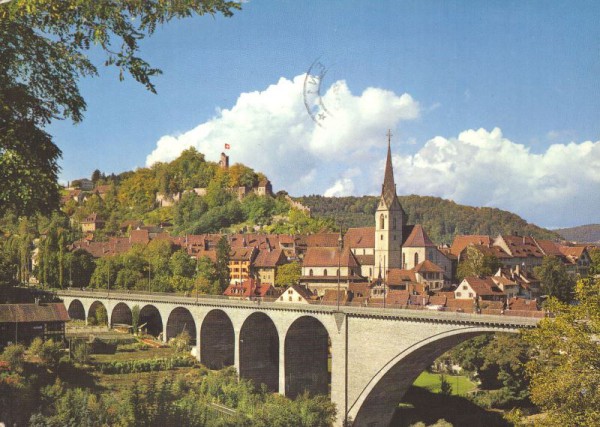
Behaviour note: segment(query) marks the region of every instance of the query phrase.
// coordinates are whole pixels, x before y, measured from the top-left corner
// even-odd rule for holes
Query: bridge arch
[[[459,344],[478,335],[489,333],[499,332],[498,328],[478,327],[463,327],[437,334],[429,337],[410,346],[399,353],[385,364],[369,382],[351,405],[348,412],[348,418],[351,424],[358,426],[367,425],[375,427],[385,427],[389,426],[395,410],[406,392],[422,371],[432,364],[435,359],[447,351]],[[505,332],[513,332],[511,329]]]
[[[133,321],[133,316],[132,311],[128,305],[124,302],[120,302],[112,309],[111,318],[111,327],[118,324],[125,325],[132,325]]]
[[[76,320],[86,320],[86,311],[81,301],[77,299],[73,299],[69,305],[68,309],[68,313],[70,318]]]
[[[268,390],[276,392],[279,387],[279,337],[277,329],[272,319],[266,314],[262,312],[255,312],[246,318],[241,329],[239,339],[239,355],[240,377],[252,380],[257,387],[264,383],[267,386]]]
[[[109,323],[108,312],[106,306],[100,300],[95,300],[89,307],[87,319],[89,324],[96,325],[107,326],[110,322]]]
[[[217,309],[213,309],[205,316],[201,326],[200,335],[200,362],[210,369],[220,369],[224,367],[234,365],[235,351],[235,334],[233,324],[228,315],[223,310]]]
[[[163,322],[161,314],[158,308],[151,304],[147,304],[140,310],[139,319],[139,324],[143,331],[157,338],[163,331]]]
[[[172,310],[168,317],[166,329],[166,340],[173,338],[185,331],[189,334],[190,339],[190,343],[193,347],[196,343],[196,323],[192,314],[187,308],[179,306]]]
[[[289,397],[294,398],[306,391],[312,395],[328,395],[331,379],[328,367],[329,361],[330,338],[326,328],[319,320],[312,316],[302,316],[295,320],[288,329],[284,340],[285,368],[285,395]]]

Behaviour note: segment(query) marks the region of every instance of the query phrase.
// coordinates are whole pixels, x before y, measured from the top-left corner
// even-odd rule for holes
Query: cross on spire
[[[386,135],[387,135],[388,139],[388,146],[389,148],[391,144],[391,140],[392,134],[390,129],[388,129],[388,131]]]

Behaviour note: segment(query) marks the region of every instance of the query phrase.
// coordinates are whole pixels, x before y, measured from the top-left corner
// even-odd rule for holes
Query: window
[[[415,253],[414,256],[414,266],[416,266],[419,262],[419,257],[418,253]]]
[[[340,271],[338,268],[336,271],[336,276],[340,276]]]
[[[309,271],[309,276],[313,276],[313,271],[311,268]]]
[[[406,268],[406,262],[405,257],[406,259],[406,255],[404,252],[402,255],[402,268]]]
[[[302,300],[301,296],[298,296],[298,301],[301,301]]]
[[[292,302],[293,301],[292,296],[289,296],[289,302]]]
[[[323,274],[325,276],[327,276],[327,269],[324,269]]]
[[[288,294],[293,294],[293,290],[291,288],[289,291],[288,289]]]
[[[461,297],[461,292],[457,292],[456,295],[457,297]]]
[[[396,219],[394,216],[393,221],[393,227],[392,227],[395,231],[396,227]]]
[[[371,278],[372,274],[372,268],[369,268],[369,275]]]
[[[463,290],[467,290],[468,289],[467,285],[463,285],[462,288]]]
[[[385,219],[383,214],[381,214],[380,217],[380,229],[382,229],[382,231],[385,227]]]
[[[473,293],[471,292],[469,292],[468,295],[471,299],[473,297]]]
[[[381,234],[380,239],[381,240],[383,240],[383,234]]]

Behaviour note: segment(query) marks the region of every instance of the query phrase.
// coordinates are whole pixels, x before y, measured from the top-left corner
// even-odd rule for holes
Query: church
[[[407,216],[398,199],[395,185],[391,151],[391,134],[388,132],[388,149],[381,193],[374,220],[374,227],[349,228],[337,246],[323,247],[308,247],[303,263],[301,282],[314,292],[323,296],[326,290],[336,289],[339,275],[341,288],[345,290],[353,289],[353,284],[367,283],[371,287],[383,284],[392,288],[407,290],[413,285],[424,291],[441,290],[445,284],[450,284],[451,274],[451,262],[430,239],[421,224],[407,225]]]

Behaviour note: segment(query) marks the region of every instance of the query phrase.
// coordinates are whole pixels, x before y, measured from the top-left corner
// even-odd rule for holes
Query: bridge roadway
[[[389,425],[395,409],[408,388],[420,373],[442,354],[465,340],[481,334],[496,332],[516,332],[520,329],[535,327],[540,319],[523,317],[391,308],[356,307],[321,305],[239,300],[205,296],[199,298],[152,293],[130,293],[101,290],[91,291],[67,290],[58,292],[73,318],[85,320],[103,305],[107,312],[109,325],[131,324],[132,310],[136,304],[140,310],[140,324],[145,323],[149,333],[167,340],[186,330],[190,333],[200,361],[212,369],[233,365],[241,377],[266,384],[269,389],[293,398],[305,390],[313,394],[329,394],[337,409],[336,426],[348,425],[376,427]]]

